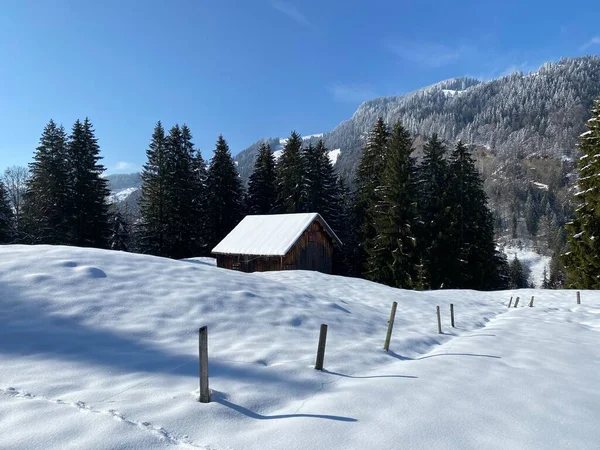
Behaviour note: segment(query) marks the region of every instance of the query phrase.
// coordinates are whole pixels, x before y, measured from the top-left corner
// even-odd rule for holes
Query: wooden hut
[[[289,270],[313,270],[331,274],[334,246],[341,246],[341,242],[323,218],[317,213],[303,213],[301,214],[259,215],[246,216],[212,251],[216,258],[218,267],[247,272],[255,272]]]

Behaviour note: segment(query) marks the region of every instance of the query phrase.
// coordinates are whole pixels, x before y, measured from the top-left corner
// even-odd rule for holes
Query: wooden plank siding
[[[325,273],[332,274],[333,248],[333,240],[318,221],[314,221],[305,231],[285,256],[268,256],[237,254],[216,254],[218,267],[247,272],[257,272],[287,270],[313,270]]]

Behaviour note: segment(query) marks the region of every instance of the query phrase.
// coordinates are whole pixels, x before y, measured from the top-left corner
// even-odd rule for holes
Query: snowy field
[[[0,449],[9,449],[436,449],[598,449],[600,409],[600,293],[582,291],[582,306],[575,305],[575,292],[533,290],[488,293],[469,291],[407,292],[364,281],[299,271],[261,274],[245,274],[216,268],[209,259],[179,261],[108,251],[45,246],[0,246]],[[198,404],[197,328],[204,325],[209,327],[210,375],[213,403]],[[330,325],[323,373],[313,369],[320,323]],[[391,302],[399,302],[390,353],[382,351]],[[436,334],[435,306],[441,305],[444,335]],[[449,327],[448,304],[455,303],[457,328]],[[513,294],[522,297],[518,309],[508,309],[506,305]],[[531,295],[535,295],[535,307],[527,307]]]

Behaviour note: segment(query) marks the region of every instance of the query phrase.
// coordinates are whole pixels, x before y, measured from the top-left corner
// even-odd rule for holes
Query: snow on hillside
[[[333,166],[334,165],[335,165],[339,156],[341,153],[341,149],[338,148],[338,149],[333,150],[328,153],[329,158]]]
[[[525,269],[528,273],[530,281],[533,282],[535,287],[541,288],[543,284],[543,273],[545,268],[548,269],[552,257],[541,255],[529,247],[509,246],[505,246],[502,250],[507,257],[509,262],[513,260],[515,256],[519,259]]]
[[[306,141],[312,139],[318,139],[323,137],[323,133],[318,133],[320,134],[316,134],[306,135],[301,137],[303,141]],[[279,145],[274,149],[277,150],[281,150],[285,145],[287,142],[289,138],[280,138],[279,141]]]
[[[109,203],[117,203],[126,200],[130,195],[139,190],[139,188],[135,187],[131,187],[133,188],[128,188],[120,190],[117,191],[110,194],[109,199]]]
[[[600,293],[583,291],[581,306],[576,306],[574,292],[530,290],[490,293],[467,291],[410,292],[393,289],[363,280],[298,271],[247,274],[216,268],[206,260],[179,261],[110,251],[46,246],[0,246],[0,430],[0,449],[126,449],[198,448],[203,449],[330,449],[399,448],[422,449],[453,448],[469,449],[596,448],[600,433],[596,420],[600,411],[600,362],[596,351],[600,321]],[[203,325],[209,326],[209,369],[213,402],[208,404],[197,403],[197,329]],[[329,324],[324,372],[313,370],[319,324]],[[390,353],[381,350],[392,300],[399,302]],[[511,295],[536,296],[534,308],[507,309],[505,305]],[[442,306],[444,335],[436,333],[435,308]],[[455,303],[458,328],[449,327],[448,303]]]
[[[332,164],[335,165],[339,156],[341,153],[341,149],[336,149],[328,152],[328,156]],[[273,152],[274,157],[277,162],[283,153],[283,149],[281,149]]]

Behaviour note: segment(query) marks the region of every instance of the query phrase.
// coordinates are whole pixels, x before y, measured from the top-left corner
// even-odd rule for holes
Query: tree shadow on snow
[[[263,415],[250,410],[240,405],[235,404],[227,400],[226,396],[221,393],[213,391],[211,400],[246,416],[253,419],[260,420],[274,420],[300,418],[310,418],[321,419],[345,422],[359,422],[355,418],[340,416],[317,414],[297,413],[293,414]]]
[[[85,324],[83,317],[74,316],[62,317],[54,312],[51,307],[51,299],[26,298],[20,295],[18,289],[0,281],[0,355],[10,355],[16,357],[34,357],[41,360],[56,360],[85,365],[105,366],[114,375],[118,375],[142,372],[154,374],[171,374],[198,378],[198,360],[197,353],[198,337],[197,332],[190,328],[189,339],[190,354],[179,354],[171,352],[154,344],[149,340],[124,331],[97,328]],[[256,364],[234,364],[211,359],[209,363],[211,376],[249,381],[266,382],[274,386],[280,385],[306,392],[312,392],[313,386],[309,381],[303,382],[292,380]]]
[[[431,358],[435,357],[450,356],[455,356],[478,357],[497,359],[501,359],[500,356],[481,354],[467,353],[441,353],[430,355],[428,355],[416,358],[410,358],[396,353],[390,350],[386,353],[393,357],[402,361],[417,361]]]
[[[357,376],[340,373],[331,371],[324,369],[322,372],[341,377],[355,379],[365,379],[388,378],[398,378],[415,379],[419,378],[417,376],[401,375],[388,375],[366,376]]]

